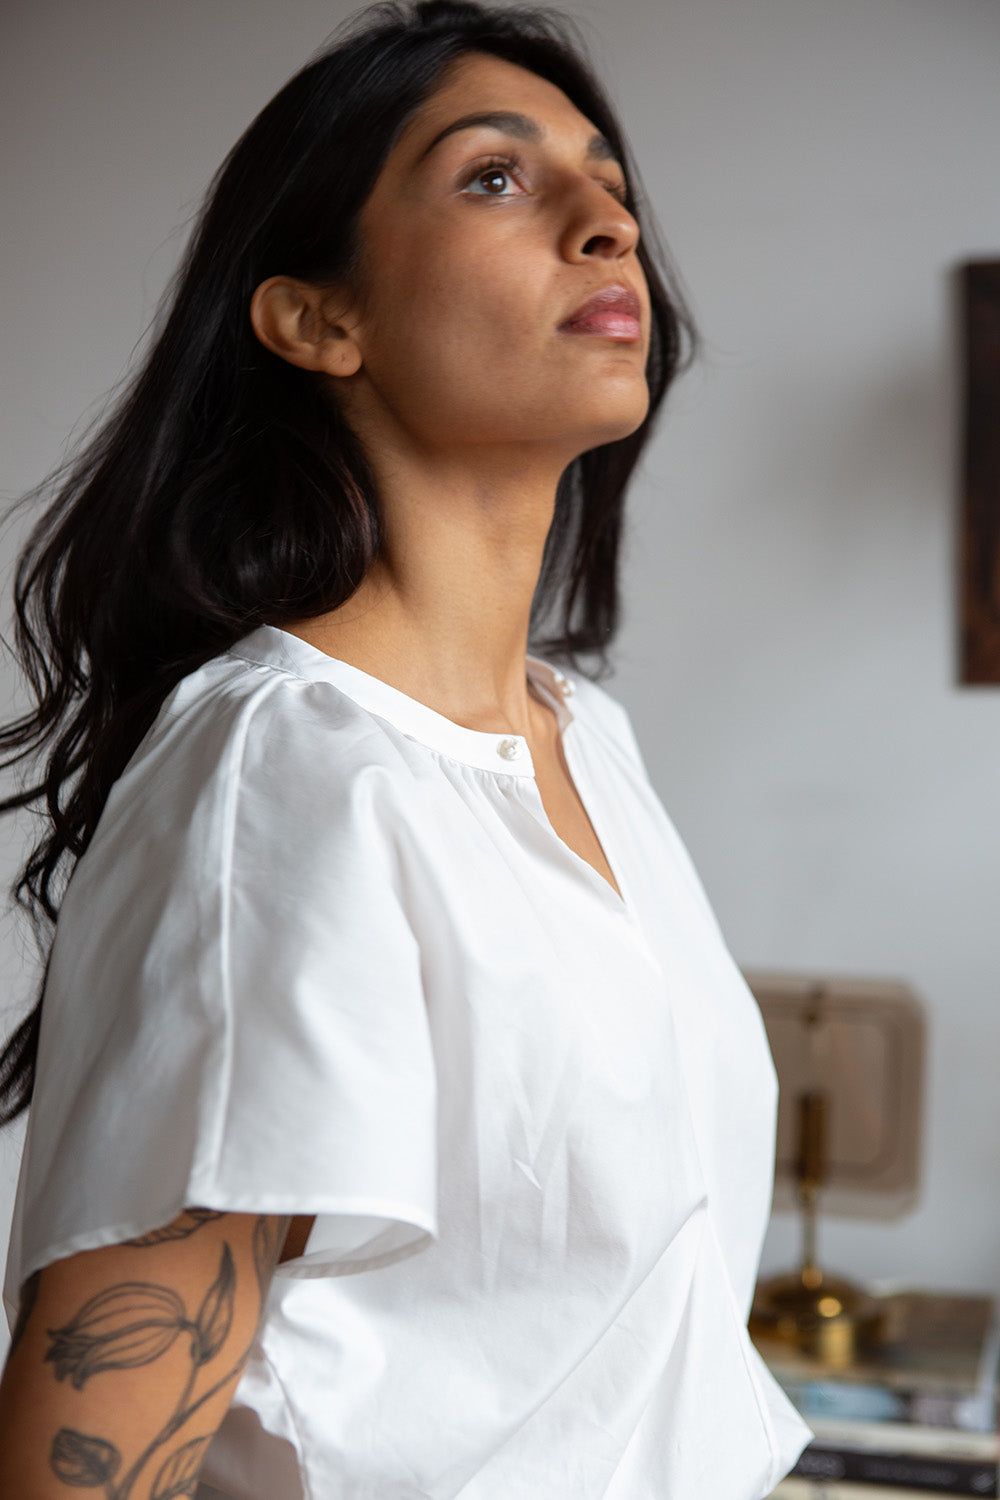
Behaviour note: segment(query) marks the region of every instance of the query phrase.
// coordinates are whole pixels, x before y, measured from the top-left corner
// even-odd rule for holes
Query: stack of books
[[[789,1477],[774,1491],[774,1500],[886,1500],[908,1496],[926,1499],[932,1495],[998,1497],[998,1358],[1000,1354],[1000,1322],[994,1298],[908,1292],[880,1299],[885,1333],[881,1342],[844,1370],[829,1371],[785,1343],[757,1338],[757,1346],[772,1372],[816,1434]]]

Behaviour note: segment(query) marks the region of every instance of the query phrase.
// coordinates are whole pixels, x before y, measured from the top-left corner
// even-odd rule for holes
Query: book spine
[[[860,1449],[884,1455],[925,1455],[940,1461],[957,1459],[977,1461],[985,1466],[1000,1463],[1000,1438],[996,1431],[989,1433],[896,1423],[852,1421],[813,1416],[809,1418],[816,1446],[837,1449]]]
[[[972,1459],[939,1458],[930,1455],[890,1454],[814,1444],[805,1449],[792,1471],[793,1475],[811,1479],[903,1487],[922,1492],[997,1498],[998,1492],[998,1471],[996,1463],[985,1463]]]
[[[996,1432],[998,1408],[995,1392],[955,1393],[892,1387],[875,1383],[849,1383],[829,1379],[803,1381],[784,1377],[780,1382],[789,1398],[807,1419],[824,1417],[950,1428],[961,1431]]]

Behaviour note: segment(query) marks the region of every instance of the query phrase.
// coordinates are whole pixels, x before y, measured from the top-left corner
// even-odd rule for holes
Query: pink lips
[[[561,331],[594,334],[622,341],[635,341],[641,339],[641,307],[637,294],[619,284],[603,288],[583,304],[561,326]]]

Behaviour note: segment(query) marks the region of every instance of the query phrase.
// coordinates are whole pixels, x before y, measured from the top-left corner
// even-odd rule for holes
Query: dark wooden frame
[[[965,390],[963,464],[964,503],[960,553],[961,577],[960,682],[967,684],[1000,684],[1000,261],[977,261],[961,266],[959,280],[962,313]]]

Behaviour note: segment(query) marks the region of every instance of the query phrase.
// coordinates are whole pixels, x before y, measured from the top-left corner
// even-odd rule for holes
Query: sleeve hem
[[[289,1280],[312,1279],[329,1276],[344,1276],[382,1268],[419,1252],[437,1241],[436,1227],[432,1224],[414,1222],[416,1215],[411,1215],[407,1221],[399,1218],[369,1221],[378,1230],[357,1248],[347,1253],[323,1242],[323,1232],[327,1226],[338,1221],[318,1216],[302,1257],[277,1265],[275,1276]]]
[[[348,1274],[377,1267],[413,1253],[437,1239],[437,1218],[426,1207],[397,1200],[277,1193],[228,1194],[211,1192],[189,1195],[145,1216],[54,1238],[25,1259],[18,1271],[18,1286],[7,1290],[16,1296],[25,1280],[37,1271],[74,1254],[123,1243],[163,1227],[189,1207],[204,1207],[222,1212],[283,1215],[312,1215],[316,1219],[303,1256],[278,1266],[278,1274],[296,1277]]]

